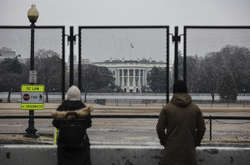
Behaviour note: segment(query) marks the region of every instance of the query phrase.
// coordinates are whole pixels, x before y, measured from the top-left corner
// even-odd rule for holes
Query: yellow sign
[[[56,128],[54,128],[54,145],[57,145],[58,131],[58,129]]]
[[[21,92],[44,92],[44,85],[37,85],[23,84],[21,87]]]
[[[21,104],[21,109],[24,110],[40,110],[44,109],[44,104]]]
[[[21,109],[24,110],[43,110],[44,108],[44,85],[36,84],[22,84],[21,89]]]

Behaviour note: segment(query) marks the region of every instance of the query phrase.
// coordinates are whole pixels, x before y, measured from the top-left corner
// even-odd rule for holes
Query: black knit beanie
[[[187,93],[187,88],[186,83],[182,80],[177,80],[174,84],[173,89],[173,93]]]

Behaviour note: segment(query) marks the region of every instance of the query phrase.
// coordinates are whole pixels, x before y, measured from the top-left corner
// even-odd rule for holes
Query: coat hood
[[[190,95],[186,93],[175,93],[173,96],[172,100],[171,98],[171,103],[172,103],[177,106],[181,107],[185,107],[189,105],[190,103],[191,105],[192,100]]]

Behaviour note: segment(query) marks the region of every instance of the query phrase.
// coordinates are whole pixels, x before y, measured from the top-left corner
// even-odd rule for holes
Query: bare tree
[[[35,64],[38,76],[38,83],[45,84],[46,100],[48,103],[48,92],[54,91],[53,92],[62,90],[61,89],[61,84],[62,86],[61,78],[62,72],[61,68],[62,64],[62,60],[60,59],[59,54],[51,50],[47,50],[41,49],[36,53]]]

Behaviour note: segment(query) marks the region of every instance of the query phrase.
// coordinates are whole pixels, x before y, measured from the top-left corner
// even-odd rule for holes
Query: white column
[[[142,81],[141,82],[142,86],[145,86],[144,81],[144,73],[142,69],[142,74],[141,79]]]
[[[118,74],[119,75],[116,67],[115,72],[115,84],[118,85],[119,81],[118,76],[119,78]]]
[[[121,69],[121,75],[122,79],[120,80],[122,80],[121,84],[122,86],[121,87],[125,86],[124,85],[124,72],[123,74],[124,70],[125,69]]]
[[[127,69],[127,86],[129,86],[129,69]]]
[[[141,81],[140,76],[141,78],[140,73],[141,75],[141,70],[139,68],[138,70],[138,86],[141,87]]]
[[[142,70],[143,76],[142,78],[143,82],[143,86],[145,86],[145,70]]]
[[[133,87],[136,87],[135,78],[136,77],[135,74],[136,69],[134,67],[133,72]]]
[[[147,80],[147,70],[145,68],[144,73],[144,83],[146,87],[148,85]]]
[[[120,79],[119,74],[119,69],[116,68],[115,70],[116,80],[116,85],[119,86],[119,77]]]

